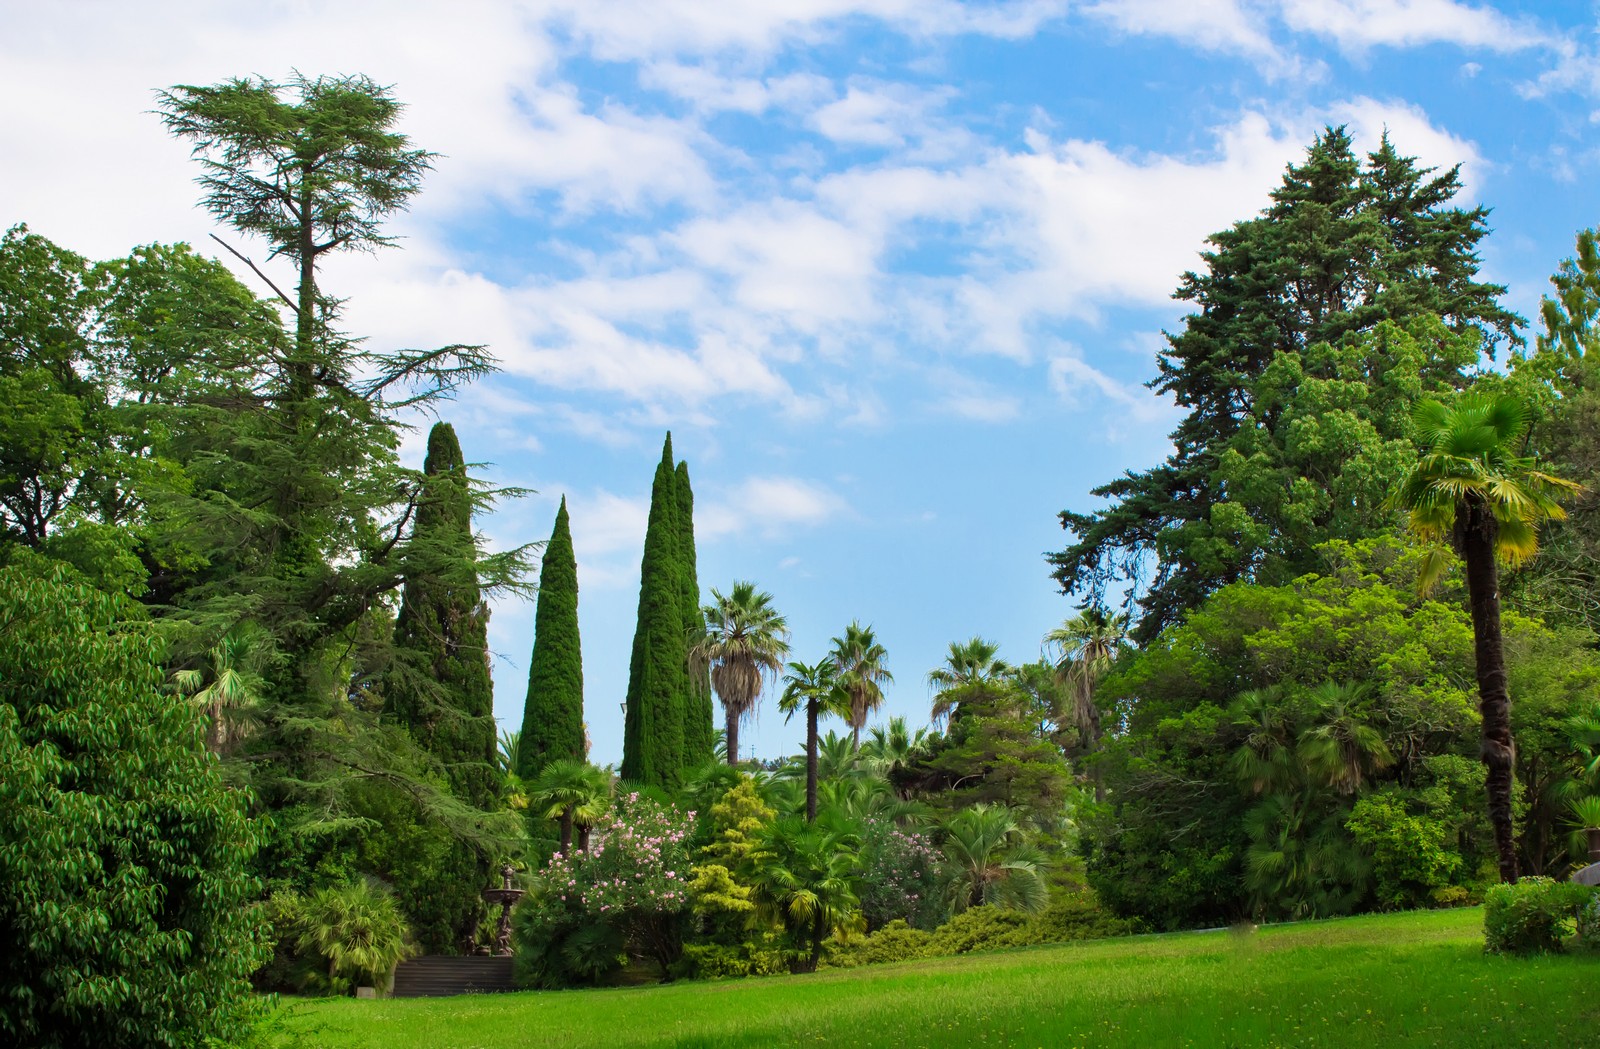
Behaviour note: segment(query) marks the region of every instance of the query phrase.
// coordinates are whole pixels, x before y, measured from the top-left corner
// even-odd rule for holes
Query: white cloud
[[[1549,44],[1549,37],[1526,19],[1511,19],[1489,6],[1471,6],[1450,0],[1283,0],[1283,19],[1292,30],[1331,38],[1341,49],[1359,52],[1376,46],[1415,47],[1438,43],[1503,52],[1520,50]]]
[[[813,482],[791,477],[769,476],[748,478],[733,489],[718,493],[696,511],[696,539],[706,539],[742,535],[752,531],[769,536],[786,533],[796,527],[813,527],[847,514],[848,508],[844,501],[830,490]]]
[[[1262,27],[1268,21],[1257,5],[1246,5],[1237,0],[1100,0],[1082,9],[1087,15],[1106,21],[1124,33],[1170,37],[1203,50],[1229,53],[1266,60],[1269,68],[1287,67],[1288,62]]]
[[[1147,432],[1154,429],[1164,433],[1180,414],[1170,402],[1142,385],[1119,382],[1086,362],[1076,347],[1067,345],[1050,357],[1047,368],[1049,386],[1069,408],[1089,410],[1101,409],[1107,427],[1106,437],[1117,440],[1133,432]]]
[[[908,139],[924,137],[930,128],[931,114],[953,94],[953,90],[928,91],[897,84],[860,83],[850,85],[844,96],[817,109],[810,117],[811,125],[830,140],[847,145],[889,148],[905,145]]]

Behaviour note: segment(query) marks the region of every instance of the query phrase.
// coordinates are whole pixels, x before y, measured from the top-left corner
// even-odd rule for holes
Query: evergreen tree
[[[1203,273],[1186,273],[1175,296],[1197,307],[1160,357],[1155,388],[1189,411],[1172,436],[1176,449],[1165,463],[1094,489],[1112,505],[1091,513],[1064,512],[1060,517],[1077,542],[1051,557],[1061,588],[1099,604],[1108,590],[1126,582],[1144,612],[1136,634],[1147,640],[1221,586],[1240,579],[1281,583],[1315,567],[1313,549],[1326,539],[1376,534],[1391,523],[1378,507],[1412,455],[1407,409],[1417,398],[1461,386],[1484,341],[1514,336],[1519,319],[1496,304],[1503,287],[1478,282],[1476,245],[1487,233],[1487,211],[1449,206],[1461,185],[1455,168],[1435,177],[1384,141],[1362,164],[1343,129],[1329,128],[1313,143],[1303,163],[1290,166],[1264,213],[1212,236]]]
[[[547,762],[560,758],[584,760],[582,657],[577,612],[578,586],[567,504],[563,496],[550,540],[544,551],[535,621],[535,636],[530,663],[529,683],[520,738],[518,776],[532,782]]]
[[[457,796],[479,808],[491,808],[498,795],[494,762],[496,742],[486,636],[488,610],[480,596],[475,567],[475,545],[471,527],[471,501],[463,457],[452,425],[440,421],[431,429],[424,469],[426,492],[418,507],[412,548],[413,566],[407,573],[404,596],[396,627],[396,666],[387,694],[388,709],[443,766]]]
[[[687,650],[692,650],[706,635],[706,623],[701,609],[693,515],[693,495],[686,461],[679,461],[675,473],[678,516],[679,554],[682,569],[684,626]],[[714,750],[714,708],[708,668],[692,666],[688,668],[688,690],[685,695],[684,718],[684,758],[686,766],[696,766],[710,759]]]
[[[684,623],[678,499],[670,436],[668,432],[653,484],[651,506],[642,559],[638,615],[626,700],[624,751],[620,772],[623,778],[644,784],[676,787],[684,764],[684,711],[688,682]]]

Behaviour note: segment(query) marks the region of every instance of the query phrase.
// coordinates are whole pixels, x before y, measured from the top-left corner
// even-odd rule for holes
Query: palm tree
[[[560,851],[564,856],[572,850],[574,826],[580,830],[579,850],[587,851],[589,831],[609,807],[612,789],[611,775],[604,770],[576,759],[562,758],[548,762],[531,785],[528,804],[549,819],[558,820],[560,829]]]
[[[882,685],[893,683],[894,678],[885,665],[887,654],[883,645],[878,642],[871,626],[862,627],[858,621],[852,621],[842,637],[833,638],[830,656],[836,667],[839,680],[849,698],[849,712],[846,720],[852,730],[852,749],[859,752],[861,731],[869,715],[882,706],[883,698]]]
[[[745,581],[736,581],[728,596],[712,589],[714,603],[702,609],[708,626],[704,637],[693,646],[689,657],[698,666],[709,666],[712,686],[724,706],[727,762],[730,766],[738,764],[738,733],[740,721],[753,711],[765,677],[781,672],[788,649],[786,620],[771,607],[772,595]]]
[[[817,809],[818,757],[818,719],[825,715],[849,715],[849,699],[838,679],[836,666],[831,660],[825,659],[813,665],[807,665],[797,661],[788,663],[785,688],[779,700],[779,711],[785,714],[786,721],[803,708],[806,716],[806,776],[805,817],[808,822],[815,821]]]
[[[860,903],[856,888],[859,872],[859,837],[832,817],[811,823],[789,815],[765,825],[757,833],[758,846],[751,863],[743,868],[743,878],[751,887],[760,916],[780,924],[799,948],[789,964],[793,973],[815,971],[826,936],[837,930],[860,927]]]
[[[187,696],[203,713],[207,722],[207,748],[220,756],[246,733],[248,724],[258,707],[264,685],[258,670],[263,630],[247,625],[228,630],[207,653],[208,666],[201,668],[190,668],[177,671],[171,676],[174,691]]]
[[[347,884],[320,888],[304,901],[297,924],[297,945],[301,951],[319,953],[328,963],[329,989],[337,989],[342,979],[380,988],[397,963],[417,952],[409,942],[410,932],[391,894],[365,879]]]
[[[1023,841],[1023,832],[1010,811],[1006,807],[979,803],[957,813],[946,823],[945,857],[948,900],[953,914],[984,903],[1006,906],[1032,913],[1042,909],[1049,893],[1042,873],[1043,855]]]
[[[1448,552],[1441,545],[1447,540],[1464,561],[1474,634],[1489,817],[1494,830],[1502,881],[1516,882],[1518,871],[1512,822],[1514,748],[1509,717],[1510,706],[1499,612],[1498,562],[1517,565],[1537,554],[1540,523],[1565,517],[1557,497],[1580,490],[1580,486],[1535,469],[1534,461],[1515,452],[1528,427],[1524,405],[1510,395],[1467,393],[1451,407],[1430,399],[1417,405],[1413,413],[1421,454],[1392,497],[1393,504],[1407,511],[1412,531],[1437,545],[1425,561],[1418,586],[1429,589],[1443,572]]]
[[[1392,765],[1395,757],[1378,732],[1359,719],[1350,708],[1360,699],[1363,690],[1358,685],[1324,682],[1313,690],[1310,697],[1314,707],[1316,723],[1302,732],[1297,750],[1300,758],[1309,772],[1343,794],[1356,794],[1368,772]]]
[[[1128,642],[1129,616],[1125,613],[1110,613],[1098,607],[1087,606],[1044,636],[1044,646],[1056,652],[1054,663],[1063,680],[1069,685],[1074,707],[1072,719],[1089,750],[1097,746],[1102,733],[1099,710],[1094,701],[1094,692],[1099,680],[1115,661]]]
[[[871,729],[869,741],[861,748],[862,758],[869,769],[891,781],[895,773],[902,771],[926,752],[934,737],[924,728],[909,730],[905,717],[897,716],[889,719],[888,727],[876,726]]]
[[[945,665],[928,673],[927,678],[929,686],[936,690],[931,718],[936,723],[953,716],[958,717],[961,700],[970,690],[984,686],[1008,674],[1011,669],[1008,663],[997,658],[998,644],[975,636],[965,643],[951,642]]]
[[[1270,686],[1266,688],[1246,691],[1236,697],[1230,709],[1232,725],[1245,733],[1244,741],[1231,757],[1230,764],[1236,776],[1256,795],[1288,786],[1295,778],[1294,752],[1291,745],[1295,727],[1286,713],[1279,687]]]

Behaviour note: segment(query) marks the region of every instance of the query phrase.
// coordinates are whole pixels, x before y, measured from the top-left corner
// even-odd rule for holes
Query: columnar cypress
[[[551,537],[543,555],[535,619],[535,632],[520,743],[518,776],[531,781],[549,761],[559,758],[584,759],[585,755],[583,727],[582,664],[577,612],[578,586],[568,510],[563,496]]]
[[[627,696],[622,777],[642,783],[672,787],[678,784],[684,763],[684,697],[688,687],[681,573],[677,488],[669,433],[656,471],[641,568],[640,599]]]
[[[463,457],[452,425],[440,422],[431,429],[424,469],[424,485],[407,559],[404,595],[395,633],[397,663],[386,687],[388,710],[408,727],[419,744],[443,763],[454,793],[473,806],[486,809],[494,806],[498,792],[493,762],[496,739],[486,637],[488,611],[480,596],[471,520],[472,504]]]
[[[693,495],[686,461],[680,461],[675,472],[678,518],[679,554],[683,590],[682,607],[686,649],[691,649],[705,636],[706,626],[701,609],[693,515]],[[684,760],[687,766],[697,765],[711,759],[714,748],[714,710],[708,667],[696,668],[687,669],[687,690],[684,697]]]

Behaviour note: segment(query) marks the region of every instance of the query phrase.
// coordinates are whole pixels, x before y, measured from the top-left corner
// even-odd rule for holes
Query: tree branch
[[[290,307],[298,317],[300,311],[298,305],[293,301],[269,278],[258,268],[254,262],[240,253],[212,232],[210,236],[237,258],[243,262],[275,292],[281,301]]]

